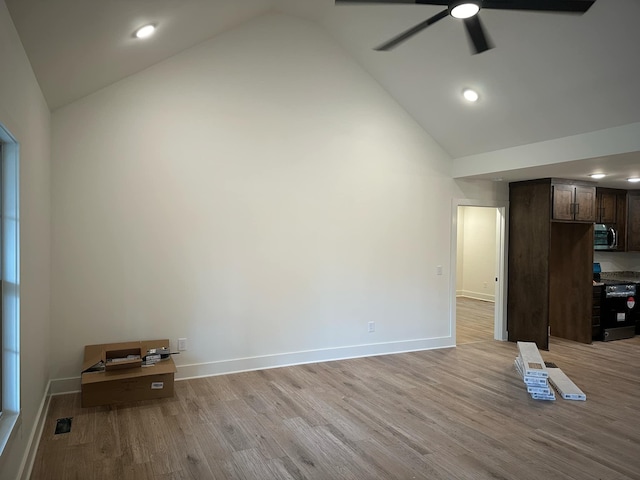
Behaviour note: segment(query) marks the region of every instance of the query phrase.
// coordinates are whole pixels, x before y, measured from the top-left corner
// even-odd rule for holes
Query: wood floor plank
[[[489,341],[494,338],[494,318],[495,306],[493,302],[479,300],[466,297],[456,297],[456,342],[458,345],[478,342]]]
[[[640,337],[588,345],[552,338],[549,351],[542,352],[544,359],[556,363],[587,395],[587,402],[568,401],[542,402],[531,399],[512,364],[517,352],[516,344],[491,340],[492,330],[483,332],[490,337],[481,340],[478,324],[460,337],[468,340],[454,348],[328,362],[176,382],[174,398],[112,407],[80,408],[78,393],[52,397],[31,476],[32,480],[105,479],[301,480],[362,479],[373,480],[438,479],[611,480],[640,479]],[[71,433],[54,435],[56,418],[74,417]],[[458,309],[458,327],[465,326],[459,315],[476,315],[478,308]]]

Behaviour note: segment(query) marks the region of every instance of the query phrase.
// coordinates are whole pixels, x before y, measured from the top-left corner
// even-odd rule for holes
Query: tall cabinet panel
[[[592,284],[593,274],[593,224],[575,223],[560,223],[554,222],[551,226],[550,258],[549,305],[549,318],[550,332],[552,336],[590,344],[592,340],[592,312],[593,290]]]
[[[593,222],[595,218],[595,186],[556,179],[543,179],[532,181],[510,183],[509,264],[507,324],[509,341],[534,341],[540,349],[549,349],[548,334],[590,344],[592,337],[592,274],[593,252]]]
[[[507,320],[508,340],[513,341],[534,341],[540,349],[548,349],[549,311],[548,293],[549,289],[549,254],[551,197],[549,184],[539,183],[524,182],[510,184],[508,275],[508,293]]]

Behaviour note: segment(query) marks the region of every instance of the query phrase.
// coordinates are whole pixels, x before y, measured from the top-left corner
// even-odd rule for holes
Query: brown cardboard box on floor
[[[81,407],[89,407],[105,405],[121,404],[144,400],[172,397],[174,393],[174,375],[177,370],[172,358],[160,361],[151,366],[140,366],[140,362],[126,362],[129,368],[121,368],[113,370],[90,371],[95,365],[106,361],[108,352],[134,352],[138,350],[143,357],[149,349],[156,348],[169,347],[169,341],[165,339],[157,340],[91,345],[85,346],[84,358],[81,379]]]

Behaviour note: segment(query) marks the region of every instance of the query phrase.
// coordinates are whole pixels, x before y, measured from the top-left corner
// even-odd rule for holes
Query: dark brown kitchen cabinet
[[[552,194],[552,219],[560,221],[569,221],[592,222],[596,222],[596,190],[595,186],[585,184],[571,181],[559,181],[555,179],[551,182]]]
[[[628,200],[627,205],[628,214],[627,219],[627,251],[640,251],[640,190],[629,190],[627,196]]]
[[[596,223],[609,224],[617,224],[617,206],[618,194],[603,189],[597,188],[596,191]]]
[[[507,319],[508,340],[513,341],[534,341],[540,349],[548,349],[550,335],[585,343],[591,343],[593,330],[592,319],[592,301],[593,223],[575,220],[575,216],[565,221],[559,221],[552,216],[554,202],[557,198],[556,186],[560,185],[560,196],[565,195],[564,185],[583,186],[550,179],[510,183]],[[592,204],[591,213],[595,215],[595,187],[590,187]],[[571,203],[576,203],[576,188],[570,188]],[[584,201],[580,193],[577,201]]]

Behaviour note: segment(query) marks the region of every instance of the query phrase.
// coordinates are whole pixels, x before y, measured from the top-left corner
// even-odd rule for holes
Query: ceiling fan
[[[482,9],[520,10],[567,13],[585,13],[596,0],[438,0],[433,1],[423,0],[335,0],[335,4],[408,4],[441,5],[447,6],[446,9],[396,36],[374,49],[382,52],[390,50],[433,24],[449,15],[455,18],[463,20],[468,36],[471,42],[474,55],[494,48],[477,14]]]

